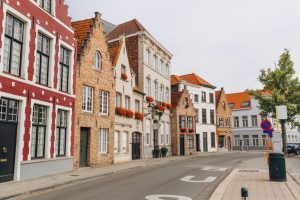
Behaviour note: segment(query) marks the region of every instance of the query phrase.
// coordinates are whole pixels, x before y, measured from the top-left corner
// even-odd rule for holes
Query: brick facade
[[[173,108],[171,112],[171,138],[172,154],[178,156],[183,154],[184,153],[184,155],[191,155],[195,153],[196,151],[196,132],[195,127],[196,129],[195,119],[196,115],[196,111],[193,106],[192,99],[191,101],[190,96],[188,90],[185,89],[181,91],[183,92],[172,92],[172,102]],[[179,124],[180,124],[180,116],[183,116],[185,119],[185,125],[186,131],[182,131]],[[183,153],[181,149],[181,141],[180,141],[183,136],[184,140],[184,151]],[[192,117],[192,128],[188,126],[188,117]],[[192,142],[192,146],[189,147],[188,142],[188,137],[192,137],[193,141]]]
[[[100,20],[101,16],[98,12],[94,18],[71,23],[75,30],[75,37],[79,35],[82,31],[85,33],[84,39],[78,48],[80,51],[78,55],[78,60],[77,64],[78,68],[76,75],[77,75],[77,83],[76,81],[77,88],[75,128],[74,169],[78,169],[80,165],[80,142],[81,128],[88,128],[89,130],[88,136],[87,157],[87,166],[93,167],[112,164],[114,161],[114,129],[115,107],[115,88],[114,71],[109,56],[107,44],[105,41],[105,37],[103,33],[103,26]],[[93,87],[93,110],[90,112],[83,111],[83,86]],[[109,93],[108,98],[108,114],[106,115],[100,114],[100,91],[105,91]],[[107,153],[100,153],[99,149],[100,145],[99,136],[100,129],[107,129],[108,131],[106,145],[107,143]],[[94,57],[97,50],[101,55],[101,70],[94,69]],[[88,23],[85,30],[80,29],[83,27],[82,23]]]
[[[218,150],[220,150],[224,149],[230,151],[232,148],[232,136],[231,115],[231,110],[228,103],[224,89],[225,88],[221,88],[221,90],[216,92],[216,110],[217,128],[217,132]]]
[[[71,22],[68,14],[68,7],[64,1],[57,0],[52,2],[50,13],[39,6],[36,0],[19,0],[17,1],[1,1],[0,14],[1,52],[0,75],[0,98],[4,98],[16,100],[19,104],[18,111],[18,126],[16,146],[16,156],[14,180],[26,179],[72,170],[67,163],[66,168],[59,166],[62,160],[71,163],[73,152],[73,142],[75,91],[75,76],[73,72],[76,70],[74,62],[75,48],[76,43],[73,31],[70,26]],[[22,48],[20,56],[21,63],[20,68],[20,76],[15,76],[4,70],[4,55],[3,40],[6,29],[5,25],[9,14],[23,24],[22,39]],[[44,156],[39,158],[32,162],[31,148],[32,142],[32,124],[33,106],[38,104],[44,106],[47,110],[46,116],[47,120],[44,146]],[[49,38],[49,60],[47,74],[48,85],[37,84],[36,76],[37,58],[37,38],[38,34],[42,34]],[[67,110],[68,115],[66,141],[66,155],[61,159],[56,159],[55,147],[56,143],[57,109]],[[58,85],[60,50],[62,46],[70,51],[68,82],[69,86],[68,91],[62,92],[59,90]],[[38,172],[34,170],[39,165],[43,167]],[[51,171],[50,166],[57,165]]]

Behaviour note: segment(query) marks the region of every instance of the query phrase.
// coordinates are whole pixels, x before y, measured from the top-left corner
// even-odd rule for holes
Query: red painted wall
[[[33,82],[35,54],[36,49],[35,38],[37,34],[36,31],[36,25],[37,23],[49,32],[53,34],[54,30],[56,34],[55,45],[55,49],[54,84],[55,88],[57,84],[58,62],[59,39],[63,41],[71,46],[76,47],[76,43],[71,26],[71,18],[67,15],[68,11],[68,6],[64,4],[64,0],[56,0],[55,4],[56,18],[55,18],[44,11],[36,4],[29,0],[11,0],[8,5],[5,1],[1,1],[2,3],[0,10],[0,33],[3,34],[3,24],[2,23],[4,15],[3,4],[5,4],[21,13],[25,16],[29,17],[32,22],[32,26],[30,27],[30,50],[28,55],[22,55],[24,56],[28,56],[29,63],[28,72],[28,77],[24,78],[30,82],[30,84],[24,82],[24,80],[20,77],[18,81],[0,75],[0,84],[1,82],[0,92],[8,93],[20,96],[26,97],[25,122],[25,128],[24,137],[23,159],[24,161],[28,160],[29,152],[30,131],[31,121],[30,114],[31,116],[31,100],[34,99],[54,104],[53,105],[53,112],[48,114],[49,118],[52,114],[51,135],[51,148],[50,146],[51,159],[54,155],[55,127],[56,109],[56,105],[72,108],[73,113],[71,131],[72,132],[71,139],[71,155],[73,155],[74,137],[74,117],[75,109],[74,111],[75,98],[67,94],[63,94],[52,90],[57,88],[47,89],[41,88]],[[75,95],[76,60],[74,56],[73,77],[73,90]],[[0,41],[1,48],[3,42],[1,36]],[[77,55],[75,51],[73,55]]]

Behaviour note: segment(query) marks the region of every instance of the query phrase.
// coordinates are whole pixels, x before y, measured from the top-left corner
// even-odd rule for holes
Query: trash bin
[[[275,181],[282,182],[286,181],[286,172],[285,159],[284,154],[280,153],[269,153],[269,176],[271,181]]]

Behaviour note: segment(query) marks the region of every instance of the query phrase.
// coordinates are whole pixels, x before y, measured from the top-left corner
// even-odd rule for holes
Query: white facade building
[[[172,76],[172,91],[182,91],[186,87],[190,94],[193,101],[194,108],[197,110],[197,115],[195,119],[196,123],[196,150],[203,152],[216,152],[217,150],[216,124],[216,120],[215,91],[216,87],[212,85],[197,75],[195,74],[186,74],[188,75],[176,76]],[[178,86],[175,85],[178,84]]]

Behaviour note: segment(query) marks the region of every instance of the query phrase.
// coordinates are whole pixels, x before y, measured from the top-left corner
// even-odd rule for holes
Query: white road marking
[[[192,200],[192,198],[184,196],[172,195],[156,194],[158,195],[152,195],[144,197],[148,200],[164,200],[164,198],[171,198],[177,200]]]
[[[196,176],[193,176],[189,175],[179,180],[186,182],[197,183],[209,183],[215,181],[217,177],[211,177],[211,176],[206,178],[206,179],[198,181],[192,180],[190,179],[192,179]]]
[[[227,169],[227,168],[213,167],[205,167],[201,169],[204,171],[226,171]]]

